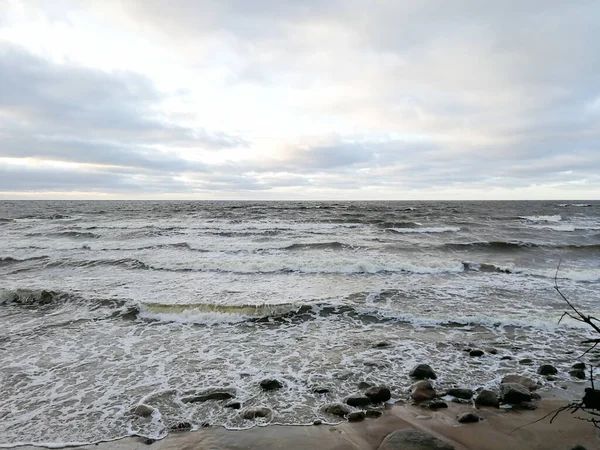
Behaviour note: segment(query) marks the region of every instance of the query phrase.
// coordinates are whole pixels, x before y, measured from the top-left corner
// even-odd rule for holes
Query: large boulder
[[[386,387],[382,386],[376,386],[368,388],[365,392],[365,396],[369,398],[372,403],[377,403],[389,401],[391,397],[391,391]]]
[[[422,431],[414,429],[405,429],[401,430],[395,431],[387,435],[377,450],[455,450],[455,447],[443,441],[432,435]]]
[[[520,384],[525,387],[530,391],[533,391],[539,388],[539,386],[536,382],[531,379],[527,377],[516,375],[506,375],[501,379],[501,384],[510,383],[515,383]]]
[[[531,402],[531,394],[529,390],[521,384],[515,383],[505,383],[500,385],[501,398],[503,403],[514,404],[518,404],[522,402]]]
[[[472,398],[473,396],[473,391],[469,389],[461,388],[451,388],[446,391],[446,395],[450,395],[454,397],[463,399],[468,400]]]
[[[409,372],[409,376],[413,378],[421,380],[426,379],[437,379],[437,376],[434,370],[427,364],[418,364]]]
[[[540,375],[554,375],[558,373],[558,370],[553,365],[547,364],[543,364],[545,365],[541,365],[536,372]]]
[[[417,402],[425,401],[426,400],[430,400],[436,397],[436,392],[432,385],[430,381],[422,380],[418,381],[411,386],[411,398]]]
[[[482,406],[499,407],[500,402],[497,395],[493,391],[487,390],[481,390],[475,399],[475,404],[478,406]]]

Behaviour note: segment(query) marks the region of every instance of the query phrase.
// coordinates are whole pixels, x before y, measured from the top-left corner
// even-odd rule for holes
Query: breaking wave
[[[402,234],[409,233],[445,233],[456,232],[460,231],[460,227],[423,227],[421,228],[386,228],[386,231]]]
[[[0,257],[0,267],[3,266],[7,266],[24,262],[48,259],[48,256],[37,256],[39,257],[34,257],[22,259],[19,259],[11,257]]]

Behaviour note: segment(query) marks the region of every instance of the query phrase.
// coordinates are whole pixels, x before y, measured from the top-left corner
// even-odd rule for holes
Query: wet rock
[[[451,402],[459,404],[471,404],[472,402],[473,401],[469,400],[458,398],[457,399],[456,397],[451,399]]]
[[[541,365],[536,372],[540,375],[554,375],[558,373],[558,370],[553,365],[547,364],[543,364],[545,365]]]
[[[391,394],[390,390],[386,387],[382,386],[375,386],[368,388],[365,392],[365,396],[369,398],[372,403],[386,402],[391,399]]]
[[[362,381],[358,383],[358,388],[361,389],[367,389],[373,386],[372,383],[367,382],[363,381]]]
[[[513,359],[512,356],[506,355],[503,356],[499,359],[504,360],[511,360]]]
[[[524,386],[520,384],[516,383],[505,383],[500,385],[501,398],[503,403],[513,404],[517,404],[523,402],[527,402],[531,401],[531,395],[529,390]]]
[[[155,439],[147,438],[143,440],[143,443],[146,445],[151,445],[157,441]]]
[[[356,407],[360,407],[367,406],[371,404],[371,400],[367,397],[348,397],[345,401],[345,403],[351,406]]]
[[[188,422],[180,422],[170,427],[171,430],[174,431],[189,431],[191,428],[192,427],[190,423]]]
[[[279,389],[283,387],[283,385],[279,380],[275,379],[265,379],[260,382],[260,387],[265,391],[269,391]]]
[[[469,400],[473,397],[473,391],[469,389],[461,388],[451,388],[447,390],[446,394],[457,398]]]
[[[321,407],[321,411],[324,413],[333,415],[341,417],[344,417],[353,411],[346,405],[341,403],[334,403],[332,404],[326,404]]]
[[[499,407],[499,400],[497,395],[493,391],[487,390],[480,391],[475,399],[475,404],[479,406]]]
[[[577,445],[573,447],[569,450],[587,450],[587,448],[583,446],[579,445]]]
[[[574,364],[573,364],[571,368],[574,369],[585,370],[586,368],[586,364],[582,362],[578,362]]]
[[[484,355],[484,351],[479,349],[473,349],[469,352],[469,356],[474,357],[479,357]]]
[[[466,412],[457,416],[457,419],[459,423],[475,423],[480,421],[484,419],[476,413],[472,412]]]
[[[497,349],[493,348],[486,348],[486,352],[490,354],[495,355],[498,353]]]
[[[427,364],[418,364],[409,372],[409,376],[413,378],[421,380],[426,379],[437,379],[437,376],[433,369]]]
[[[322,420],[318,419],[317,419],[313,421],[313,425],[318,426],[319,426],[323,424]]]
[[[272,410],[269,408],[261,406],[257,407],[251,407],[244,410],[241,412],[243,418],[249,420],[257,418],[264,418],[268,417],[272,415]]]
[[[145,404],[139,404],[134,408],[133,413],[138,416],[140,417],[147,418],[151,417],[155,410],[155,408]]]
[[[321,394],[326,394],[330,392],[331,391],[327,388],[323,388],[319,387],[313,390],[314,393]]]
[[[580,369],[573,369],[569,371],[569,373],[572,377],[580,379],[586,379],[586,374],[584,370]]]
[[[520,384],[525,387],[531,391],[533,391],[539,388],[538,384],[530,378],[517,375],[507,375],[501,379],[501,383],[515,383]]]
[[[433,399],[437,395],[430,381],[422,380],[415,383],[411,386],[411,398],[417,402],[419,402]]]
[[[421,403],[420,406],[423,407],[434,410],[448,408],[448,404],[444,401],[439,399],[431,399],[433,400],[426,401]]]
[[[391,345],[390,343],[386,342],[378,342],[373,345],[374,348],[383,348],[390,347]]]
[[[200,403],[209,401],[213,401],[228,400],[235,397],[235,392],[231,390],[213,389],[215,390],[209,390],[196,395],[185,397],[181,399],[183,403]]]
[[[379,447],[378,450],[455,450],[454,446],[449,444],[426,432],[414,429],[403,429],[388,434]]]
[[[526,401],[513,405],[513,409],[526,410],[535,410],[539,407],[533,402],[529,401]]]
[[[364,420],[366,416],[364,412],[362,411],[357,411],[349,414],[348,413],[347,420],[350,422],[356,422]]]
[[[369,418],[378,418],[382,416],[383,414],[383,412],[379,410],[373,409],[367,409],[365,412],[366,417]]]
[[[235,409],[241,409],[241,403],[239,402],[230,402],[225,405],[226,408]]]
[[[532,400],[541,400],[541,398],[542,398],[540,394],[533,392],[532,391],[531,396]]]
[[[530,358],[526,358],[519,360],[519,364],[525,365],[529,365],[533,363],[533,360]]]

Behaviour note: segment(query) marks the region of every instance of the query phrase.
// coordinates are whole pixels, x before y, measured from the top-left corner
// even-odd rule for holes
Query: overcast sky
[[[372,199],[600,199],[600,1],[364,0],[0,0],[0,198]]]

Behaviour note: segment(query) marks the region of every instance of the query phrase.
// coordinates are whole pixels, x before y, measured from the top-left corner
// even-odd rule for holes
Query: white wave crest
[[[387,228],[385,229],[393,232],[405,234],[408,233],[439,233],[456,232],[460,231],[460,227],[425,227],[421,228]]]
[[[543,215],[539,216],[522,216],[519,218],[535,222],[558,222],[562,220],[562,219],[561,215]]]

